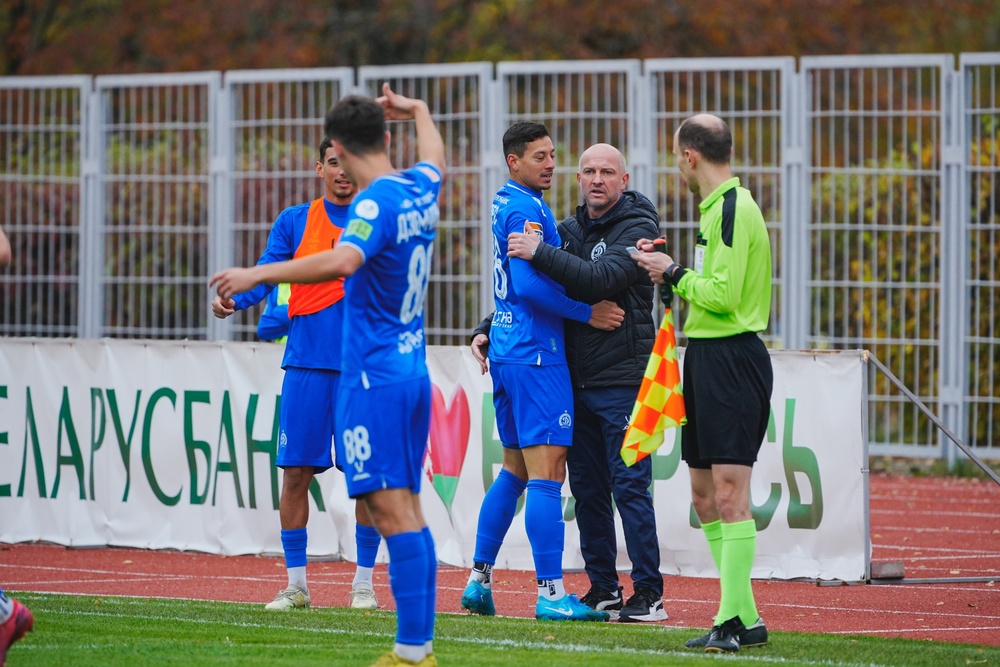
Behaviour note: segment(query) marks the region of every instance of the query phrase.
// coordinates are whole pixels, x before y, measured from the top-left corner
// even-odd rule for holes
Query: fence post
[[[942,422],[954,433],[965,434],[964,398],[968,369],[964,345],[968,314],[968,300],[965,288],[965,279],[968,263],[968,223],[970,216],[966,162],[971,153],[965,124],[963,72],[951,70],[943,73],[942,100],[943,124],[941,152],[942,160],[940,280],[942,297],[939,301],[940,341],[938,392]],[[950,470],[956,465],[957,453],[952,441],[939,431],[938,436],[942,457]]]
[[[104,330],[104,310],[103,306],[104,226],[104,147],[102,130],[104,113],[103,93],[96,89],[91,78],[81,104],[81,178],[80,255],[79,269],[80,295],[78,309],[78,336],[85,339],[101,337]]]
[[[781,164],[783,187],[781,244],[779,249],[781,261],[781,345],[790,350],[806,349],[809,332],[809,295],[808,285],[810,278],[810,178],[807,172],[809,133],[805,123],[809,107],[805,72],[795,72],[794,64],[790,64],[782,71],[782,153]]]
[[[208,94],[216,102],[210,107],[209,128],[211,153],[209,159],[210,185],[210,214],[208,224],[209,261],[208,275],[234,264],[234,242],[233,163],[232,120],[230,103],[231,89],[227,82],[220,81],[220,86]],[[210,307],[207,317],[207,340],[229,340],[233,338],[234,328],[230,317],[223,321],[213,316]],[[214,296],[209,288],[207,301],[211,302]]]

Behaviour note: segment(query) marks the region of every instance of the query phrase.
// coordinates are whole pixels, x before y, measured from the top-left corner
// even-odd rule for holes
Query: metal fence
[[[734,130],[734,170],[760,203],[771,232],[775,277],[772,319],[764,339],[774,348],[868,348],[954,431],[984,456],[1000,458],[1000,268],[1000,53],[949,55],[728,59],[515,62],[117,76],[0,78],[0,222],[12,240],[16,262],[0,279],[0,335],[253,340],[257,310],[221,322],[210,316],[207,277],[219,267],[254,263],[281,208],[317,197],[322,188],[313,170],[326,109],[348,91],[376,95],[382,82],[427,101],[447,143],[448,168],[426,314],[429,343],[465,345],[470,329],[492,308],[488,211],[493,191],[507,178],[499,139],[510,122],[526,117],[547,123],[558,151],[556,178],[547,198],[557,215],[568,215],[578,203],[575,162],[584,148],[597,141],[615,144],[627,154],[633,187],[647,194],[659,208],[662,229],[681,258],[692,245],[698,222],[697,200],[682,187],[671,153],[673,131],[682,119],[696,112],[715,112]],[[873,454],[949,455],[949,442],[884,379],[871,377],[868,433]],[[402,167],[416,160],[411,126],[393,123],[392,161]]]

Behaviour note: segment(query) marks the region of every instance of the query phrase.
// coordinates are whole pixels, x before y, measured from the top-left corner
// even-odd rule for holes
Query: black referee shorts
[[[711,339],[689,339],[684,358],[683,389],[688,422],[682,429],[682,458],[691,468],[708,469],[713,464],[736,464],[753,466],[765,435],[770,413],[770,400],[773,384],[773,373],[769,353],[758,335],[752,331],[731,337]]]

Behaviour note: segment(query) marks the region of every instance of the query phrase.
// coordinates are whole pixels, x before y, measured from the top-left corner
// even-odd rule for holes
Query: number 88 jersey
[[[427,288],[432,264],[433,246],[439,217],[438,198],[441,182],[441,173],[434,165],[423,162],[404,172],[379,177],[366,189],[357,194],[348,215],[348,223],[339,244],[355,247],[364,257],[363,265],[345,282],[345,304],[342,383],[369,387],[395,383],[427,375],[423,317]]]

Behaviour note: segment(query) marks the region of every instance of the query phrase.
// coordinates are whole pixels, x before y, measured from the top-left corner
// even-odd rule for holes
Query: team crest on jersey
[[[568,413],[568,411],[564,411],[564,412],[559,418],[559,426],[564,429],[568,429],[572,427],[572,417]]]
[[[357,215],[366,220],[373,220],[379,215],[379,206],[374,200],[366,199],[357,203],[354,210]]]
[[[595,262],[603,256],[607,249],[607,247],[603,239],[596,245],[595,245],[591,252],[591,261]]]

